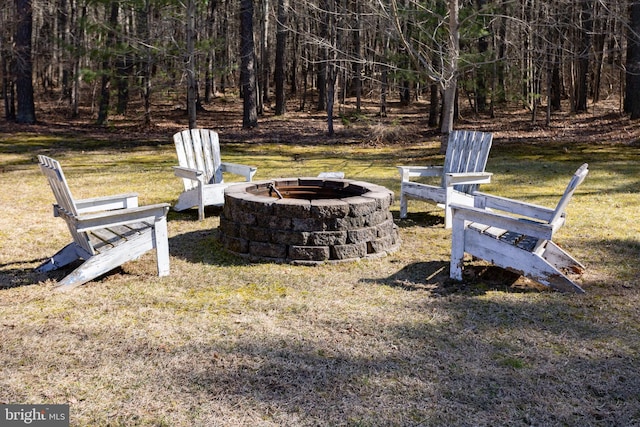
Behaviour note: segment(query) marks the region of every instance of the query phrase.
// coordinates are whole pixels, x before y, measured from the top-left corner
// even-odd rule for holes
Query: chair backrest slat
[[[181,166],[202,171],[205,176],[205,182],[210,183],[222,183],[222,179],[221,160],[218,135],[215,131],[204,129],[191,129],[176,133],[173,137],[180,167]],[[183,179],[186,191],[195,187],[196,183],[187,179]]]
[[[445,158],[444,173],[484,172],[492,143],[493,134],[489,133],[473,131],[452,131],[449,135]],[[461,192],[470,193],[477,190],[479,186],[477,185],[462,185],[454,186],[454,189]],[[442,185],[444,185],[444,176]]]
[[[46,177],[55,197],[58,206],[70,215],[74,216],[78,215],[74,199],[69,188],[65,177],[61,167],[58,161],[49,157],[40,154],[38,157],[41,170]]]
[[[555,209],[553,214],[549,222],[550,224],[554,224],[558,221],[563,221],[565,214],[565,210],[578,186],[583,182],[589,172],[587,163],[583,163],[576,171],[572,177]]]
[[[77,206],[70,190],[60,163],[56,160],[44,155],[38,155],[39,165],[42,172],[46,177],[55,197],[58,208],[66,214],[64,218],[75,243],[79,245],[89,253],[93,254],[94,250],[86,233],[77,231],[73,221],[78,215]]]
[[[200,134],[197,129],[194,129],[189,132],[190,136],[189,142],[191,143],[189,155],[191,159],[192,167],[198,170],[203,171],[207,173],[204,161],[203,150],[203,142]]]

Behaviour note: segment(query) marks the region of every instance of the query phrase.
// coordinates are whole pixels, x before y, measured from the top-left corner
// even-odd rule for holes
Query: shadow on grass
[[[9,263],[0,265],[0,290],[4,290],[17,287],[35,284],[44,279],[45,275],[36,272],[32,269],[25,269],[16,266],[26,263],[30,263],[43,262],[44,260],[19,261],[21,262]]]
[[[195,264],[207,264],[223,266],[232,266],[247,265],[251,263],[239,257],[225,251],[218,237],[218,229],[208,229],[189,232],[177,235],[173,237],[169,238],[170,255]]]
[[[444,216],[433,212],[409,212],[406,218],[402,219],[399,216],[399,211],[393,211],[394,221],[399,228],[409,228],[417,226],[431,227],[436,226],[440,226],[444,227]]]
[[[436,296],[440,296],[452,294],[481,295],[489,291],[499,291],[511,293],[556,292],[552,289],[505,269],[476,260],[472,263],[466,262],[463,272],[463,280],[459,282],[449,279],[449,261],[429,261],[412,263],[405,266],[390,276],[367,281],[394,287],[399,287],[410,291],[425,290]],[[612,266],[627,266],[622,270],[617,270],[616,277],[609,274],[597,274],[596,278],[589,278],[585,273],[580,284],[588,294],[611,295],[623,293],[633,293],[637,291],[636,281],[640,274],[640,241],[636,238],[590,241],[585,241],[581,244],[595,246],[600,253],[598,260],[594,261]],[[601,271],[602,267],[593,267]]]
[[[48,259],[44,258],[42,259],[37,259],[13,262],[0,265],[0,290],[4,290],[24,286],[34,285],[47,280],[51,279],[56,281],[60,280],[73,270],[79,263],[57,270],[46,273],[37,272],[34,267],[25,268],[24,266],[30,264],[39,265]]]
[[[79,260],[74,262],[62,268],[44,273],[37,272],[34,268],[6,268],[12,265],[27,264],[39,265],[48,259],[33,259],[35,260],[23,261],[0,265],[0,291],[18,287],[36,285],[42,282],[49,280],[56,282],[60,281],[85,261]],[[119,266],[87,283],[98,282],[115,275],[122,274],[124,271],[121,266]]]
[[[244,333],[240,342],[220,339],[207,343],[186,345],[163,357],[188,363],[172,364],[168,375],[160,375],[161,386],[204,398],[223,395],[232,400],[254,399],[262,404],[314,424],[321,420],[341,418],[353,425],[423,425],[425,420],[436,425],[486,425],[516,422],[517,417],[531,417],[542,424],[595,425],[630,425],[639,415],[637,408],[639,379],[632,367],[637,365],[638,355],[624,353],[625,349],[613,350],[607,358],[594,357],[571,351],[567,354],[554,353],[547,347],[554,346],[574,350],[566,340],[567,335],[583,345],[595,345],[619,334],[616,330],[594,324],[566,306],[562,300],[545,304],[509,303],[463,298],[450,301],[442,299],[438,304],[452,314],[451,324],[437,326],[409,321],[389,327],[387,338],[395,344],[384,352],[364,352],[362,358],[345,347],[320,340],[261,336],[257,340]],[[550,343],[533,347],[531,339],[517,333],[513,336],[507,332],[529,329],[541,333]],[[555,326],[543,326],[551,314],[564,319]],[[571,405],[558,405],[568,393],[574,398]],[[501,413],[505,407],[522,409],[508,414]],[[376,345],[362,340],[357,345]],[[356,346],[355,338],[348,341],[351,347]],[[149,349],[145,347],[138,351],[141,355]],[[452,413],[441,408],[458,409]]]
[[[409,264],[390,276],[382,278],[363,280],[366,282],[381,283],[387,286],[400,288],[410,291],[425,290],[436,296],[443,296],[452,294],[481,295],[489,291],[518,292],[538,292],[545,287],[531,282],[517,274],[495,266],[487,265],[467,265],[464,270],[464,276],[462,281],[456,281],[449,278],[449,261],[427,261]]]

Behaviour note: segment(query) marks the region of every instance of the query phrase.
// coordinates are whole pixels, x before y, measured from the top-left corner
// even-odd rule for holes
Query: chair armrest
[[[137,193],[128,193],[124,194],[83,199],[76,201],[76,208],[79,214],[118,209],[133,208],[138,206],[138,197]]]
[[[175,176],[196,181],[203,181],[204,172],[198,170],[180,166],[174,166],[173,168]]]
[[[109,227],[144,221],[153,223],[158,218],[164,217],[168,212],[170,205],[167,203],[161,203],[159,204],[149,205],[145,206],[91,214],[79,215],[76,219],[76,228],[78,232],[84,232]]]
[[[520,215],[539,220],[549,222],[554,214],[555,210],[534,204],[479,192],[474,192],[474,206],[483,209],[495,209],[517,215]]]
[[[221,168],[223,172],[227,172],[232,173],[238,175],[244,176],[247,181],[251,181],[253,176],[257,171],[257,167],[234,163],[222,162],[221,164]]]
[[[492,211],[466,206],[451,203],[450,207],[452,210],[454,228],[457,220],[461,220],[480,223],[484,225],[520,233],[540,239],[544,239],[551,240],[555,230],[550,224],[538,222],[525,218],[514,217]]]
[[[440,166],[397,166],[401,176],[402,181],[408,181],[412,177],[440,177],[444,172],[444,167]]]
[[[445,178],[445,187],[449,186],[471,184],[483,184],[490,183],[493,174],[488,172],[468,172],[466,173],[448,173],[444,174]]]

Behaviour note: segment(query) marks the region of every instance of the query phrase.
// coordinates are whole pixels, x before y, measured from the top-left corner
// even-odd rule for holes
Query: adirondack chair
[[[183,179],[184,190],[180,195],[178,201],[174,207],[177,212],[197,206],[200,221],[205,218],[204,206],[224,206],[224,191],[230,184],[223,181],[223,172],[244,176],[246,181],[251,181],[253,176],[258,171],[256,167],[225,162],[221,161],[218,135],[215,131],[204,129],[183,130],[173,136],[179,162],[179,166],[174,167],[174,174]]]
[[[401,176],[400,207],[400,218],[407,218],[408,199],[418,199],[432,202],[445,209],[445,228],[451,228],[451,211],[448,205],[455,203],[473,206],[473,197],[471,193],[478,190],[479,184],[489,183],[492,175],[491,173],[484,172],[492,142],[493,135],[488,133],[469,131],[454,131],[449,134],[444,166],[397,166]],[[430,185],[409,180],[418,177],[440,177],[440,185]]]
[[[513,271],[540,283],[558,290],[584,293],[583,289],[571,280],[566,273],[582,273],[585,267],[552,241],[553,236],[565,222],[565,209],[578,185],[582,183],[588,173],[588,164],[583,164],[574,174],[555,209],[551,209],[515,200],[479,193],[475,193],[475,207],[452,204],[453,220],[450,278],[462,281],[462,273],[464,252],[498,266]]]
[[[56,200],[54,207],[54,216],[64,218],[74,240],[35,269],[40,272],[47,272],[58,269],[80,259],[85,261],[58,283],[59,289],[66,290],[79,286],[98,277],[131,260],[135,259],[150,250],[156,249],[158,276],[165,276],[169,274],[169,254],[166,215],[170,204],[164,203],[139,207],[136,193],[76,200],[72,195],[59,162],[47,156],[39,155],[39,167],[47,178]]]

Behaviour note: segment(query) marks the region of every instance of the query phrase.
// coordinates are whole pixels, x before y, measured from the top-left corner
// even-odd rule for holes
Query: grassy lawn
[[[430,205],[413,201],[408,220],[397,220],[403,244],[399,251],[381,259],[312,267],[245,262],[224,252],[217,239],[217,210],[208,208],[205,222],[197,222],[197,211],[169,214],[171,276],[158,279],[152,252],[102,278],[66,294],[54,291],[55,281],[65,272],[42,275],[32,269],[71,240],[63,221],[52,216],[53,196],[36,164],[36,154],[47,153],[61,162],[76,198],[136,191],[142,204],[176,201],[182,185],[170,169],[177,161],[170,141],[130,145],[27,134],[0,137],[0,200],[3,207],[0,236],[0,403],[69,403],[73,426],[268,426],[327,425],[372,426],[463,425],[520,425],[619,426],[640,424],[640,306],[638,285],[640,246],[639,208],[640,160],[638,145],[496,143],[486,168],[496,175],[482,190],[553,207],[577,166],[588,161],[591,172],[568,208],[568,221],[556,241],[588,267],[579,282],[586,295],[563,294],[546,290],[513,275],[475,263],[477,274],[468,284],[448,282],[450,232],[444,229],[442,212]],[[343,170],[347,177],[381,184],[399,194],[398,164],[441,164],[436,143],[426,141],[408,145],[303,145],[270,143],[222,144],[225,161],[257,165],[256,179],[313,175],[326,170]],[[397,200],[391,210],[398,218]]]

